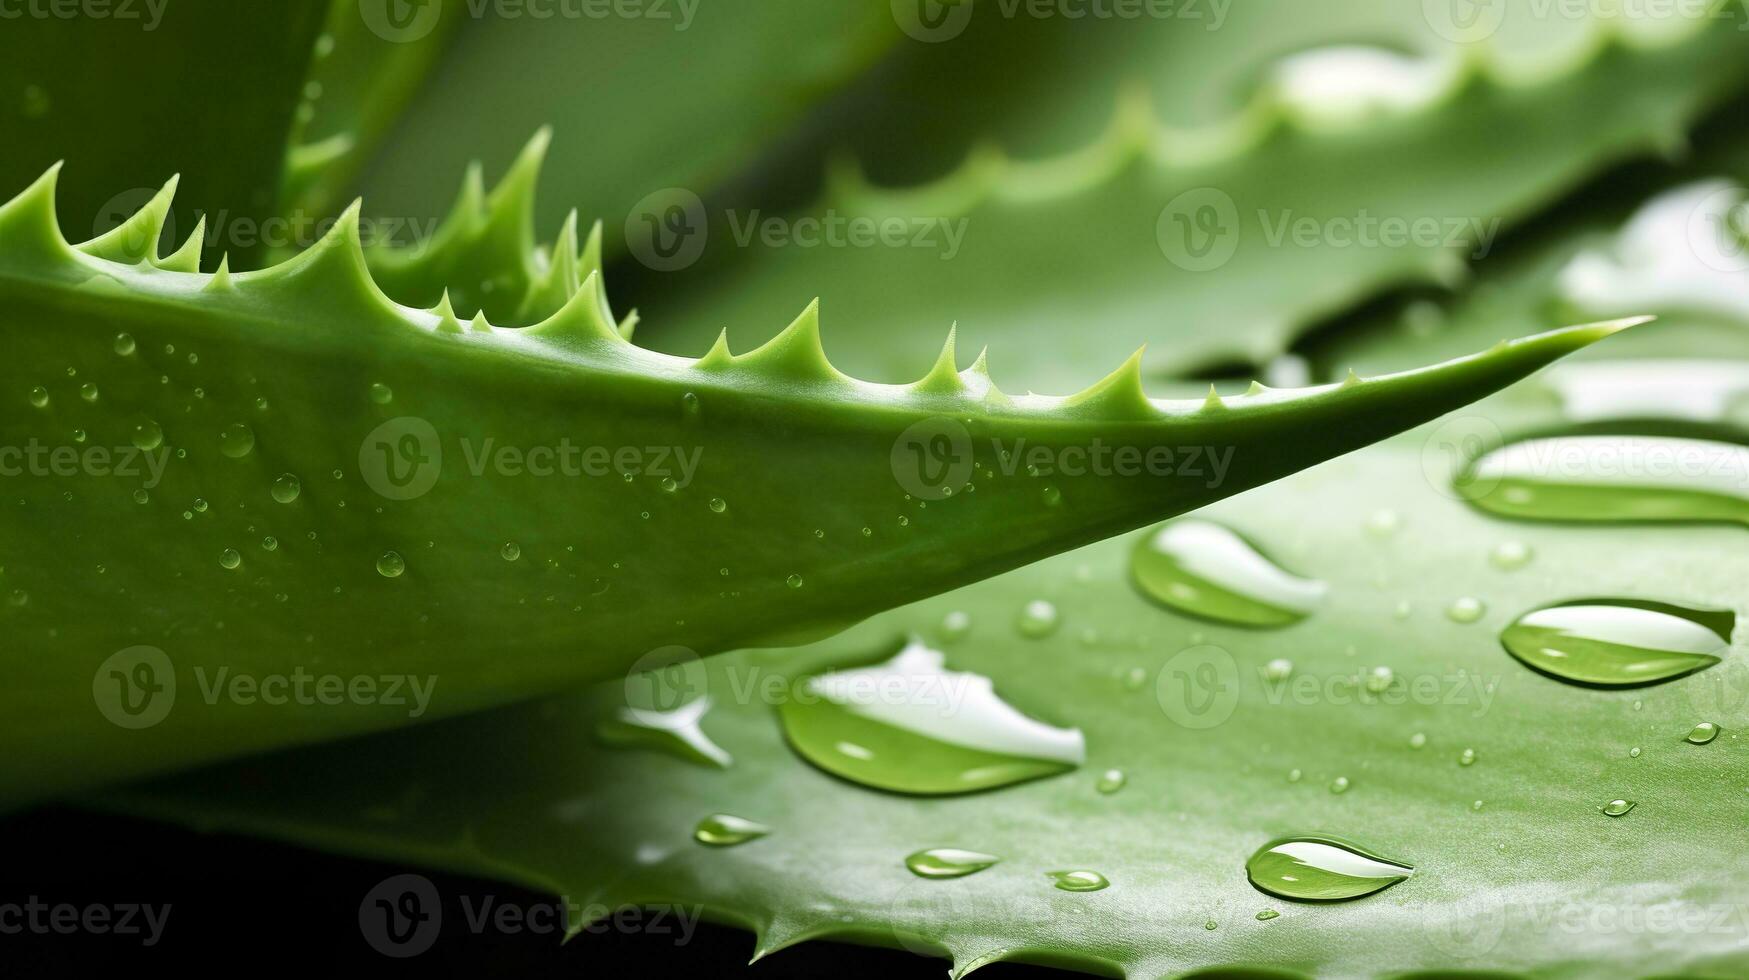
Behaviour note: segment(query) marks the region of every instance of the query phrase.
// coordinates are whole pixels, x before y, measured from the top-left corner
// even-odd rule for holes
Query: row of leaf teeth
[[[634,346],[609,316],[601,272],[592,270],[560,309],[537,324],[522,328],[495,328],[482,313],[463,323],[446,297],[428,311],[400,305],[384,294],[372,277],[360,236],[360,202],[355,201],[313,247],[265,270],[233,273],[224,260],[210,276],[190,270],[201,230],[169,257],[155,256],[177,183],[174,178],[148,204],[113,231],[80,245],[70,245],[62,236],[54,213],[59,163],[0,209],[0,277],[13,270],[60,280],[101,278],[150,294],[188,302],[194,296],[222,311],[228,299],[245,311],[284,309],[305,320],[345,323],[348,328],[413,329],[620,372],[641,370],[668,378],[685,369],[700,383],[756,378],[783,382],[784,388],[834,388],[836,398],[945,412],[975,407],[1093,422],[1151,421],[1228,409],[1274,406],[1285,400],[1311,399],[1372,385],[1352,373],[1341,384],[1275,391],[1255,382],[1245,395],[1225,400],[1211,387],[1205,400],[1152,400],[1144,392],[1141,349],[1109,376],[1072,396],[1006,396],[991,381],[986,350],[966,370],[958,369],[953,328],[933,366],[920,380],[908,385],[882,385],[853,379],[834,368],[824,354],[817,299],[776,336],[747,354],[731,354],[725,328],[709,351],[698,360],[662,354]],[[1632,324],[1625,322],[1590,329],[1590,337]]]
[[[927,214],[962,215],[986,201],[1027,203],[1071,197],[1110,180],[1139,160],[1165,170],[1201,168],[1254,153],[1284,133],[1299,130],[1311,135],[1403,114],[1434,112],[1474,93],[1479,99],[1504,91],[1554,83],[1594,66],[1608,67],[1610,57],[1673,47],[1694,38],[1722,18],[1730,0],[1715,0],[1715,9],[1706,17],[1686,15],[1673,18],[1674,27],[1625,17],[1588,19],[1584,41],[1556,58],[1530,64],[1509,57],[1487,40],[1456,48],[1448,64],[1426,61],[1428,73],[1438,83],[1418,93],[1412,104],[1393,113],[1325,111],[1277,85],[1265,85],[1245,107],[1226,120],[1195,127],[1174,127],[1159,120],[1146,86],[1133,83],[1120,91],[1112,121],[1092,144],[1045,160],[1016,160],[992,143],[976,145],[954,172],[925,185],[901,189],[873,185],[853,158],[841,155],[828,170],[828,198],[838,205],[870,214],[911,213],[926,205]],[[1682,120],[1670,119],[1666,130],[1649,137],[1658,146],[1670,152],[1686,144]],[[1377,53],[1408,62],[1404,57],[1381,49]]]

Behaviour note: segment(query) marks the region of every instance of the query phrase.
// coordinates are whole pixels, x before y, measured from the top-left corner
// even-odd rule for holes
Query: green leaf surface
[[[1416,4],[1235,4],[1219,31],[1185,20],[1081,21],[1006,15],[998,4],[980,4],[962,35],[935,45],[913,44],[871,81],[876,109],[845,112],[853,156],[870,157],[867,177],[853,163],[834,168],[821,199],[800,214],[745,209],[689,214],[685,226],[661,225],[675,256],[632,249],[653,271],[631,290],[637,305],[662,323],[647,340],[663,349],[688,350],[726,326],[746,343],[770,334],[752,311],[817,295],[855,311],[830,353],[853,371],[888,381],[905,376],[902,340],[952,324],[980,344],[1001,338],[998,368],[1036,391],[1067,391],[1076,365],[1108,359],[1149,339],[1148,372],[1182,375],[1218,365],[1267,363],[1310,324],[1400,284],[1460,281],[1468,261],[1498,233],[1614,160],[1680,146],[1689,122],[1743,84],[1749,38],[1734,17],[1637,20],[1525,16],[1476,45],[1453,44],[1434,32]],[[947,149],[904,135],[921,91],[948,92],[941,125],[923,124]]]
[[[1570,686],[1522,666],[1500,647],[1499,631],[1528,608],[1588,595],[1636,596],[1744,615],[1745,549],[1721,546],[1720,528],[1575,528],[1501,523],[1463,506],[1428,471],[1420,433],[1323,466],[1203,512],[1261,541],[1287,565],[1329,583],[1327,602],[1298,626],[1266,632],[1186,619],[1150,603],[1129,584],[1129,540],[1111,540],[884,616],[805,650],[740,652],[706,661],[690,689],[712,699],[701,730],[735,761],[721,770],[658,751],[597,747],[594,727],[624,704],[638,679],[537,705],[208,771],[107,797],[100,806],[551,888],[577,901],[680,903],[756,931],[759,956],[808,938],[844,938],[950,957],[957,974],[996,960],[1026,960],[1145,978],[1236,964],[1321,976],[1376,976],[1414,970],[1499,970],[1526,976],[1737,975],[1747,968],[1740,845],[1749,787],[1749,657],[1740,635],[1721,665],[1663,685],[1612,691]],[[787,747],[776,716],[798,676],[882,657],[908,632],[934,638],[953,668],[989,675],[1002,698],[1039,719],[1086,732],[1087,764],[1071,773],[976,795],[924,799],[864,789],[807,765]],[[1349,902],[1299,903],[1270,896],[1247,881],[1246,859],[1278,837],[1332,835],[1415,871],[1405,882]],[[975,850],[1001,859],[987,870],[951,880],[926,880],[906,870],[905,856],[934,846]],[[738,847],[708,848],[692,840],[693,824],[716,812],[759,822],[771,833]],[[1043,598],[1061,610],[1061,628],[1041,639],[1015,630],[1024,605]],[[1053,889],[1048,871],[1097,870],[1111,886],[1082,894]],[[1530,563],[1504,571],[1489,556],[1507,540],[1529,547]],[[1478,598],[1486,611],[1467,624],[1445,613],[1460,596]],[[1726,732],[1704,746],[1683,739],[1703,719]],[[1098,790],[1108,768],[1126,775],[1116,793]],[[1599,809],[1616,798],[1638,804],[1616,819]],[[1275,659],[1291,661],[1291,677],[1272,681]],[[1392,672],[1382,693],[1369,688],[1381,666]]]
[[[548,207],[535,216],[544,234],[560,226],[569,205],[609,221],[609,248],[618,244],[622,222],[644,196],[676,184],[702,192],[738,173],[809,106],[856,75],[899,35],[885,4],[768,0],[753,4],[631,2],[613,5],[527,5],[469,1],[427,5],[400,37],[439,29],[446,21],[463,20],[441,65],[399,118],[361,182],[373,214],[418,219],[436,218],[452,196],[455,176],[480,154],[489,170],[501,170],[532,132],[550,125],[558,136],[550,169]]]
[[[359,171],[372,158],[381,140],[439,60],[452,34],[464,23],[468,0],[452,0],[401,7],[401,0],[335,0],[321,34],[316,40],[311,66],[293,122],[293,137],[281,194],[283,213],[323,216],[339,210]]]
[[[0,188],[22,188],[58,160],[81,161],[64,186],[61,212],[68,229],[82,238],[106,232],[142,206],[170,173],[185,173],[188,196],[212,213],[212,254],[228,249],[240,269],[261,255],[263,222],[277,215],[277,196],[291,123],[326,5],[318,2],[240,4],[227,0],[160,1],[101,5],[102,14],[77,8],[73,17],[52,14],[70,5],[38,4],[5,20],[5,57],[0,59],[0,117],[7,150],[0,157]],[[171,223],[184,237],[196,226],[197,214],[180,208]]]
[[[697,360],[634,348],[611,319],[597,275],[541,324],[517,330],[390,302],[368,274],[355,207],[311,250],[260,273],[192,272],[199,236],[167,258],[155,254],[175,182],[111,234],[74,247],[57,230],[54,169],[0,210],[0,307],[7,311],[8,351],[0,389],[13,404],[0,423],[11,518],[0,527],[8,628],[19,664],[1,699],[8,752],[0,756],[0,800],[10,801],[208,759],[473,710],[615,673],[659,647],[707,651],[817,639],[873,614],[1254,487],[1462,406],[1624,325],[1569,328],[1421,371],[1312,388],[1171,401],[1146,398],[1135,359],[1071,399],[1003,395],[979,361],[961,371],[951,339],[932,369],[914,385],[877,386],[842,375],[824,359],[814,305],[765,347],[735,356],[723,341]],[[1041,456],[1061,471],[1042,480],[1023,469]]]
[[[1749,145],[1739,121],[1749,105],[1740,101],[1720,114],[1696,139],[1696,153],[1680,167],[1640,167],[1596,184],[1509,243],[1502,253],[1480,266],[1472,287],[1451,297],[1409,296],[1310,337],[1299,347],[1314,377],[1339,377],[1348,371],[1378,372],[1537,330],[1539,326],[1624,308],[1661,317],[1661,321],[1634,332],[1599,357],[1591,354],[1578,360],[1658,359],[1684,362],[1685,369],[1664,407],[1714,388],[1729,402],[1749,381],[1729,382],[1724,375],[1749,373],[1749,259],[1749,238],[1718,237],[1735,216],[1749,215]],[[1749,416],[1736,415],[1740,427],[1749,425]]]

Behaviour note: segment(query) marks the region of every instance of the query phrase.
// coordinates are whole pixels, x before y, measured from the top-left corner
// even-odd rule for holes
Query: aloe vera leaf
[[[469,165],[452,209],[425,240],[411,246],[388,241],[371,243],[364,253],[374,281],[390,298],[405,305],[428,308],[446,299],[458,317],[471,318],[482,311],[496,325],[529,326],[553,316],[570,301],[590,275],[602,272],[602,223],[580,232],[578,213],[572,210],[550,247],[537,248],[535,235],[536,189],[551,139],[550,130],[539,130],[493,189],[486,192],[480,165]],[[629,338],[638,318],[632,313],[620,322],[621,333]],[[603,298],[600,315],[611,321],[613,314]]]
[[[1114,976],[1157,977],[1222,966],[1274,967],[1314,976],[1381,976],[1416,970],[1507,971],[1516,976],[1735,975],[1745,970],[1742,875],[1734,863],[1749,772],[1736,743],[1688,744],[1682,738],[1699,720],[1742,726],[1746,655],[1740,635],[1722,665],[1667,684],[1624,692],[1574,688],[1523,668],[1499,647],[1499,630],[1525,609],[1578,596],[1625,594],[1744,614],[1745,550],[1720,548],[1716,528],[1585,530],[1499,523],[1467,508],[1424,477],[1419,431],[1208,509],[1203,516],[1246,531],[1298,571],[1329,583],[1327,602],[1298,626],[1263,632],[1183,618],[1144,600],[1129,582],[1129,540],[1112,540],[887,614],[804,650],[740,652],[708,660],[691,688],[713,699],[702,729],[735,760],[727,769],[707,768],[665,753],[589,746],[595,725],[628,697],[621,683],[543,703],[187,775],[101,800],[100,806],[423,867],[435,866],[552,889],[576,901],[676,903],[757,932],[756,959],[808,938],[852,939],[951,957],[955,976],[996,960],[1047,962]],[[1085,731],[1088,762],[1076,772],[981,794],[943,799],[894,796],[838,780],[803,762],[787,747],[773,713],[795,677],[877,655],[905,633],[921,633],[947,653],[949,667],[989,675],[1003,699],[1048,722]],[[1246,858],[1273,838],[1334,833],[1415,869],[1411,879],[1355,902],[1294,903],[1257,891],[1246,881]],[[955,881],[924,881],[905,870],[904,855],[944,845],[1000,856],[995,867]],[[694,843],[693,824],[718,811],[770,825],[769,837],[725,850]],[[1012,625],[1025,603],[1054,601],[1063,624],[1046,639],[1023,638]],[[1112,886],[1086,895],[1053,890],[1045,871],[1096,869]],[[1529,545],[1535,559],[1513,572],[1492,566],[1489,551],[1508,538]],[[1219,683],[1181,690],[1172,671],[1214,663]],[[1485,601],[1480,621],[1458,624],[1443,611],[1462,595]],[[1392,669],[1395,696],[1369,698],[1364,684],[1379,665]],[[1402,517],[1396,534],[1382,537],[1366,529],[1385,508]],[[1128,775],[1122,790],[1102,795],[1094,785],[1108,766]],[[1597,808],[1620,796],[1639,803],[1629,816],[1611,820]],[[970,630],[948,642],[941,631],[950,612],[969,615]],[[1291,660],[1291,680],[1272,688],[1265,665]],[[1715,928],[1629,926],[1661,917]]]
[[[1072,365],[1114,356],[1137,336],[1153,337],[1146,372],[1188,373],[1218,364],[1267,362],[1309,325],[1391,286],[1458,280],[1475,249],[1464,244],[1524,216],[1615,159],[1678,144],[1688,122],[1742,84],[1749,35],[1727,18],[1706,18],[1675,35],[1665,22],[1654,41],[1619,21],[1579,21],[1565,42],[1529,53],[1422,43],[1431,62],[1457,65],[1425,105],[1338,125],[1290,99],[1269,85],[1229,117],[1188,128],[1160,124],[1165,97],[1139,83],[1102,110],[1108,128],[1075,150],[1024,159],[986,146],[936,182],[882,188],[841,167],[818,203],[803,214],[707,213],[692,226],[704,229],[702,259],[682,272],[650,274],[630,292],[637,306],[663,324],[647,341],[660,349],[688,349],[724,325],[754,341],[769,333],[748,312],[816,293],[857,309],[837,357],[861,375],[890,381],[902,375],[895,339],[951,322],[979,345],[1001,337],[999,369],[1037,391],[1065,391]],[[1145,81],[1149,64],[1205,63],[1246,32],[1237,23],[1213,33],[1180,24],[1107,24],[1159,39],[1154,46],[1129,45],[1151,57],[1128,72]],[[890,220],[906,230],[899,247],[803,247],[767,237],[759,221],[776,219],[781,233],[804,221]],[[1426,219],[1441,230],[1398,248],[1376,233],[1352,247],[1337,247],[1335,228],[1354,241],[1366,216],[1403,222]],[[1058,24],[1058,43],[1077,55],[1021,63],[1100,63],[1098,25]],[[1235,7],[1232,17],[1294,17],[1279,6]],[[959,40],[934,46],[940,59],[976,61]],[[1009,32],[1042,28],[996,17],[991,49]],[[1420,20],[1420,9],[1399,4],[1384,26]],[[1219,220],[1192,240],[1180,241],[1204,216]],[[1284,225],[1312,221],[1312,242]],[[1204,86],[1177,86],[1173,95],[1204,97]],[[895,138],[891,128],[871,127],[872,139]],[[1348,43],[1373,42],[1353,25]],[[1292,4],[1302,18],[1323,12]]]
[[[363,3],[334,2],[315,46],[302,98],[293,119],[291,141],[280,196],[282,213],[324,216],[340,210],[360,169],[371,159],[381,140],[439,60],[452,34],[463,24],[467,0],[453,0],[408,6],[397,11],[398,0],[367,0]]]
[[[1749,144],[1736,120],[1744,107],[1740,103],[1697,139],[1695,155],[1683,165],[1622,174],[1590,189],[1513,242],[1509,250],[1479,265],[1473,287],[1452,297],[1412,296],[1307,339],[1300,349],[1316,376],[1339,376],[1351,369],[1371,374],[1488,343],[1496,336],[1518,336],[1567,317],[1597,316],[1632,301],[1635,310],[1658,314],[1660,321],[1632,334],[1599,359],[1588,355],[1577,360],[1663,359],[1719,365],[1749,363],[1749,242],[1738,246],[1717,236],[1717,223],[1748,212]],[[1555,392],[1526,387],[1519,394],[1547,403]],[[1586,279],[1601,280],[1605,289],[1587,288]]]
[[[191,273],[149,261],[173,187],[109,236],[74,247],[56,229],[53,170],[0,210],[0,299],[14,324],[5,445],[57,454],[70,462],[10,460],[21,474],[4,540],[9,622],[27,661],[5,699],[12,718],[0,792],[6,799],[251,750],[406,722],[406,704],[299,705],[266,722],[257,707],[211,694],[214,672],[277,674],[320,667],[335,644],[348,650],[345,670],[443,679],[431,716],[466,711],[620,671],[645,652],[671,643],[701,651],[818,638],[876,612],[1256,486],[1454,409],[1620,328],[1620,323],[1568,328],[1423,371],[1227,400],[1150,401],[1143,393],[1136,358],[1074,398],[1006,397],[991,383],[981,360],[960,371],[951,341],[923,379],[909,386],[874,386],[842,375],[825,360],[813,305],[773,342],[737,357],[721,342],[697,361],[637,349],[606,319],[598,276],[549,320],[520,331],[392,304],[369,279],[353,207],[320,245],[280,266],[254,273]],[[145,737],[67,702],[123,697],[137,675],[104,660],[137,644],[162,648],[192,710],[173,711]],[[1176,452],[1172,467],[1074,462],[1102,447]],[[466,640],[503,616],[518,624],[486,652]],[[1069,464],[1049,482],[1020,471],[1040,454]],[[85,616],[95,602],[122,604],[123,615]],[[144,680],[128,705],[154,705]]]
[[[753,5],[654,3],[633,5],[635,16],[500,16],[498,5],[469,3],[459,15],[446,8],[441,18],[467,17],[438,72],[427,81],[362,177],[362,191],[374,214],[424,219],[436,217],[453,192],[453,177],[484,151],[487,170],[498,171],[530,133],[551,125],[558,135],[545,198],[608,220],[608,248],[615,248],[624,217],[641,197],[673,185],[703,190],[740,172],[808,107],[867,67],[899,34],[886,5],[777,0]],[[563,223],[567,210],[555,203],[535,215],[544,234]]]
[[[258,254],[257,229],[276,212],[274,197],[283,166],[285,140],[324,7],[318,3],[286,3],[258,9],[221,0],[115,5],[106,16],[22,16],[6,20],[4,59],[0,59],[0,104],[7,150],[0,161],[0,187],[24,187],[59,159],[88,161],[63,189],[62,214],[70,231],[83,237],[105,232],[147,202],[167,174],[183,172],[191,197],[225,219],[224,231],[243,230],[229,245],[240,265]],[[192,210],[178,208],[171,225],[185,237],[199,220]]]

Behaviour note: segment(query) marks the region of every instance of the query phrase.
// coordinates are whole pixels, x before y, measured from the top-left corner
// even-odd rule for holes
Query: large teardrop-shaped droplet
[[[1518,618],[1501,635],[1506,650],[1528,666],[1561,680],[1587,685],[1624,686],[1647,684],[1682,676],[1718,663],[1729,645],[1735,617],[1729,611],[1705,612],[1662,603],[1602,598],[1536,609]]]
[[[955,848],[932,848],[913,853],[905,859],[907,868],[920,877],[936,879],[959,878],[985,869],[999,862],[999,857],[979,852]]]
[[[1510,444],[1480,456],[1460,477],[1456,488],[1478,508],[1503,516],[1553,521],[1616,522],[1749,522],[1749,447],[1716,441],[1652,436],[1600,435],[1533,439]]]
[[[1352,899],[1371,894],[1410,877],[1415,872],[1412,867],[1392,861],[1335,838],[1306,836],[1280,839],[1262,847],[1247,861],[1246,868],[1251,884],[1266,892],[1283,898],[1313,901],[1335,901]]]
[[[996,695],[989,677],[945,669],[945,655],[914,638],[893,658],[874,665],[826,673],[805,680],[798,694],[778,708],[787,741],[805,760],[835,775],[869,787],[907,794],[944,795],[985,790],[1072,770],[1085,761],[1085,742],[1080,730],[1057,728],[1026,716]]]
[[[1295,576],[1274,563],[1244,538],[1225,526],[1199,520],[1179,520],[1160,526],[1143,538],[1132,551],[1131,568],[1134,583],[1147,597],[1177,611],[1220,622],[1259,627],[1285,626],[1302,620],[1320,605],[1327,590],[1326,583]]]
[[[757,839],[770,833],[770,828],[760,823],[730,814],[717,813],[706,817],[697,824],[694,831],[694,838],[700,843],[715,847],[733,846]]]

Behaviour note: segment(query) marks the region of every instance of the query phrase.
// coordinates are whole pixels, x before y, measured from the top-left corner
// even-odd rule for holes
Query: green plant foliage
[[[1740,637],[1726,663],[1676,681],[1623,691],[1574,687],[1528,669],[1501,649],[1499,632],[1529,607],[1591,594],[1626,594],[1743,614],[1744,549],[1721,548],[1716,527],[1583,529],[1502,523],[1467,508],[1423,468],[1433,430],[1376,447],[1202,512],[1270,544],[1297,569],[1329,584],[1327,603],[1297,626],[1269,631],[1212,624],[1161,611],[1129,584],[1129,540],[1111,540],[875,619],[842,636],[795,652],[753,651],[707,660],[688,688],[712,699],[701,730],[735,760],[722,770],[659,751],[591,747],[595,723],[626,703],[631,682],[501,713],[189,776],[104,801],[123,810],[548,887],[579,901],[695,903],[758,934],[756,957],[817,936],[891,945],[951,958],[956,975],[996,960],[1024,960],[1153,978],[1219,965],[1269,966],[1314,976],[1377,976],[1418,969],[1504,970],[1520,976],[1735,975],[1745,969],[1740,927],[1728,921],[1742,890],[1735,845],[1749,808],[1741,737],[1745,658]],[[907,632],[931,637],[953,668],[989,675],[1001,697],[1039,718],[1086,732],[1087,764],[1070,774],[945,800],[897,795],[843,782],[805,763],[784,744],[775,706],[798,692],[793,678],[882,655]],[[1336,835],[1415,872],[1391,888],[1343,903],[1289,902],[1252,887],[1245,864],[1264,844],[1292,835]],[[951,880],[923,880],[905,869],[905,856],[927,847],[969,848],[1001,859],[992,868]],[[691,839],[693,823],[717,811],[765,824],[770,834],[733,848],[704,848]],[[1061,610],[1060,629],[1039,639],[1015,629],[1024,605],[1043,598]],[[1097,870],[1111,886],[1085,895],[1053,889],[1047,871]],[[1654,905],[1673,922],[1723,922],[1717,929],[1629,926]],[[1535,557],[1503,569],[1490,556],[1511,541]],[[1700,720],[1725,728],[1709,745],[1684,741]],[[1464,596],[1483,607],[1473,622],[1447,613]],[[1619,797],[1638,804],[1615,820],[1599,809]],[[1123,772],[1122,787],[1106,793],[1108,768]]]
[[[1311,324],[1396,285],[1458,281],[1499,232],[1614,160],[1681,146],[1686,124],[1743,83],[1749,37],[1731,17],[1658,20],[1532,18],[1482,44],[1457,46],[1431,34],[1418,4],[1347,4],[1326,24],[1328,4],[1235,4],[1227,24],[1213,33],[1183,21],[1086,23],[1075,30],[982,7],[963,36],[916,52],[879,78],[888,102],[873,124],[851,114],[859,140],[890,184],[866,178],[853,163],[835,168],[818,203],[800,214],[707,213],[708,244],[697,267],[653,276],[634,298],[662,324],[645,339],[660,349],[688,350],[726,326],[751,342],[769,335],[752,311],[816,296],[856,311],[831,353],[848,369],[886,381],[904,377],[901,339],[956,321],[962,336],[981,344],[1003,338],[998,369],[1038,391],[1066,391],[1077,365],[1121,356],[1137,335],[1154,339],[1144,371],[1179,375],[1226,364],[1266,364]],[[1346,58],[1357,38],[1376,38],[1389,66],[1353,92],[1285,80],[1297,38]],[[968,91],[958,112],[950,95],[937,149],[893,137],[923,90]],[[837,234],[846,243],[860,220],[865,242],[883,220],[902,230],[899,247],[771,247],[760,222],[775,219],[784,235]],[[965,146],[968,134],[990,134],[944,176],[939,161]],[[1399,43],[1424,55],[1390,55]]]
[[[325,7],[319,2],[240,4],[230,0],[175,0],[106,5],[108,16],[74,16],[14,15],[5,19],[5,57],[0,58],[0,128],[7,149],[0,156],[0,188],[22,188],[59,159],[79,162],[63,189],[61,213],[70,231],[94,234],[106,231],[144,205],[167,174],[183,172],[189,197],[238,225],[254,229],[277,213],[277,190],[284,164],[286,140]],[[230,246],[240,269],[262,254],[253,234],[249,246]],[[172,224],[186,236],[198,220],[191,210],[179,209]],[[211,114],[203,119],[197,107],[211,105]]]
[[[282,212],[327,215],[340,209],[351,183],[436,64],[451,37],[464,22],[468,0],[451,0],[412,7],[410,17],[390,16],[398,0],[332,3],[322,34],[316,40],[302,101],[293,119],[292,138],[281,195]],[[429,29],[421,29],[430,9],[437,12]],[[404,22],[405,32],[392,29]]]
[[[520,331],[457,317],[446,299],[429,311],[394,305],[369,277],[354,207],[316,248],[261,273],[193,272],[200,236],[163,259],[155,251],[175,183],[110,235],[73,247],[55,225],[53,170],[0,210],[0,300],[13,315],[4,446],[34,447],[29,472],[4,531],[9,620],[24,663],[7,699],[10,752],[0,770],[0,797],[15,798],[243,751],[401,723],[426,711],[375,701],[293,705],[270,719],[254,699],[214,692],[214,677],[327,671],[323,649],[344,647],[346,672],[442,679],[433,715],[464,711],[621,671],[651,649],[673,644],[704,651],[817,638],[885,609],[1256,486],[1456,408],[1620,327],[1617,323],[1555,332],[1423,371],[1227,400],[1149,401],[1134,360],[1074,398],[1007,397],[978,362],[961,371],[951,337],[933,369],[911,386],[874,386],[842,375],[825,360],[813,305],[765,347],[735,356],[723,340],[697,361],[634,348],[612,320],[594,274],[550,318]],[[139,738],[133,721],[83,707],[169,683],[132,663],[138,646],[161,648],[188,704]],[[1127,480],[1093,466],[1044,482],[1017,470],[1021,454],[1084,454],[1097,449],[1202,455],[1202,465],[1133,467]],[[508,617],[519,626],[484,649],[462,639]],[[78,611],[120,597],[128,614],[93,618]]]
[[[571,205],[607,221],[610,247],[616,247],[625,218],[645,195],[677,184],[703,192],[737,174],[810,105],[870,63],[898,34],[886,4],[764,0],[755,4],[675,3],[637,5],[649,16],[506,17],[493,4],[449,3],[428,18],[432,31],[448,20],[467,19],[441,67],[413,100],[363,178],[362,188],[374,214],[421,218],[436,215],[453,191],[453,177],[483,153],[488,168],[500,168],[531,132],[550,125],[558,135],[546,200],[555,203],[536,215],[540,228],[556,228]]]

